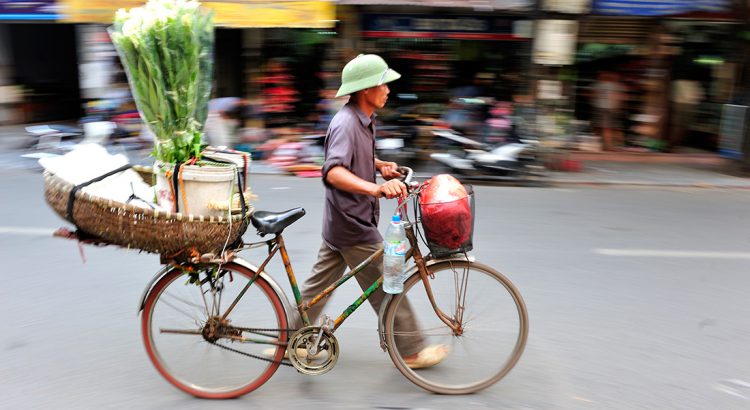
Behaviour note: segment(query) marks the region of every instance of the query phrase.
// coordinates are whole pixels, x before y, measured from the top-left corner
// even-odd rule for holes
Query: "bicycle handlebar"
[[[406,185],[407,189],[407,194],[410,191],[414,172],[410,167],[397,167],[397,171],[403,176],[397,178]],[[380,193],[380,198],[385,197],[384,193]]]
[[[401,166],[396,170],[403,175],[405,175],[402,181],[405,185],[409,186],[411,182],[413,175],[413,171],[412,169],[408,167]]]

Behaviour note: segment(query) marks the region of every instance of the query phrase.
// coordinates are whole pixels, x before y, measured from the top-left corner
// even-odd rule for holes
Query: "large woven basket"
[[[78,229],[108,243],[160,254],[164,257],[178,259],[198,252],[199,254],[212,253],[219,255],[226,245],[231,245],[237,241],[247,229],[252,208],[248,204],[248,211],[244,218],[239,214],[230,218],[188,215],[147,209],[102,198],[79,191],[75,195],[72,214],[74,222]],[[68,219],[68,203],[71,190],[74,186],[46,170],[44,176],[45,198],[49,205],[64,219]]]

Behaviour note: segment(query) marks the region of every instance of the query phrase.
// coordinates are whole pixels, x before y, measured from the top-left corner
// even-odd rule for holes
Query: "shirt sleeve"
[[[325,160],[322,169],[322,174],[323,182],[328,185],[327,179],[327,175],[330,170],[337,166],[342,166],[350,171],[352,170],[353,152],[353,134],[347,131],[346,127],[332,127],[326,139],[325,146]]]

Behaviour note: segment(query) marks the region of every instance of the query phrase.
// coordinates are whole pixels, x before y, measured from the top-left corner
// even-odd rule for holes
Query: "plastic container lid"
[[[401,222],[401,220],[400,215],[397,214],[392,216],[392,222]]]

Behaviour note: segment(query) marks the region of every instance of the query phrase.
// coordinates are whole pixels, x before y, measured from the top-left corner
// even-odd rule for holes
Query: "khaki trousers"
[[[346,268],[353,269],[375,252],[384,248],[382,243],[359,245],[336,251],[323,242],[318,253],[317,261],[312,270],[311,276],[304,282],[301,290],[302,300],[308,301],[327,288],[346,273]],[[408,303],[404,306],[405,300],[397,313],[396,322],[399,332],[404,332],[407,336],[400,336],[396,340],[400,354],[404,356],[416,354],[425,347],[422,336],[417,332],[418,327]],[[383,268],[383,261],[382,257],[372,261],[367,267],[358,273],[355,277],[363,291],[370,287],[382,274]],[[386,295],[381,286],[367,298],[377,314],[379,314],[381,303]],[[324,298],[307,311],[312,324],[316,324],[317,319],[329,299]]]

